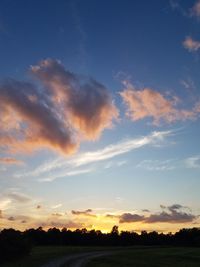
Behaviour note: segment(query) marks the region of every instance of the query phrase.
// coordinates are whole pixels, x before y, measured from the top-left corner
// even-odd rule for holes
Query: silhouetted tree
[[[23,235],[24,234],[19,231],[17,231],[13,229],[5,229],[1,231],[0,236],[0,262],[2,262],[9,259],[13,259],[27,255],[30,253],[32,245],[31,244],[30,240]]]

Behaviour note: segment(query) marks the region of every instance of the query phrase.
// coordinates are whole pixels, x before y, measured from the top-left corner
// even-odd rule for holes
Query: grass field
[[[200,267],[200,248],[172,248],[174,247],[168,248],[151,248],[145,247],[147,248],[137,248],[129,249],[126,251],[117,252],[116,254],[108,256],[102,258],[98,258],[94,259],[88,263],[86,267],[145,267]]]
[[[104,257],[94,259],[88,263],[87,267],[139,267],[143,266],[150,267],[200,267],[200,248],[180,248],[154,247],[156,248],[148,247],[134,247],[120,250],[111,255]],[[101,250],[111,250],[111,248],[73,247],[53,247],[35,247],[32,251],[31,255],[23,259],[18,261],[14,261],[6,264],[1,265],[1,267],[40,267],[44,263],[52,260],[52,259],[76,253],[83,252]]]
[[[57,247],[51,246],[43,246],[39,247],[34,247],[30,255],[30,256],[24,258],[20,260],[10,261],[12,262],[6,263],[1,265],[1,267],[40,267],[42,264],[52,260],[52,259],[81,252],[95,250],[96,249],[86,247],[77,247],[55,246]],[[97,251],[99,249],[97,248],[96,248]]]

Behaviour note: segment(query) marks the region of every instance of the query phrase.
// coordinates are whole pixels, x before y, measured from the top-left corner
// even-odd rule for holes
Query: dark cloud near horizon
[[[79,229],[83,228],[84,225],[81,223],[72,221],[72,220],[59,221],[55,220],[57,221],[49,220],[49,219],[46,221],[42,221],[35,224],[35,227],[41,227],[48,228],[53,227],[64,228],[68,228]]]
[[[137,222],[141,222],[145,220],[145,216],[143,215],[133,214],[129,213],[125,213],[121,215],[120,215],[119,219],[119,223],[126,223]]]
[[[15,218],[12,216],[11,216],[7,219],[10,221],[15,221]]]
[[[106,214],[106,217],[109,218],[114,219],[115,218],[119,218],[120,216],[121,215],[110,214]]]
[[[187,210],[191,210],[187,207],[179,204],[174,204],[170,206],[159,205],[163,211],[162,212],[149,214],[149,216],[139,215],[141,214],[124,213],[120,215],[118,215],[119,221],[119,223],[131,223],[135,222],[152,223],[190,223],[197,219],[200,216],[196,216]],[[106,217],[114,218],[118,218],[115,214],[114,216],[110,215],[106,215]],[[150,212],[150,211],[146,209],[142,211],[146,211]]]
[[[96,215],[91,213],[94,211],[91,209],[86,209],[88,210],[80,211],[73,210],[70,212],[74,215],[82,215],[90,217],[96,217]]]
[[[156,214],[151,214],[145,221],[148,223],[164,222],[175,223],[182,223],[193,222],[196,218],[197,220],[198,216],[196,216],[191,213],[185,211],[186,208],[188,211],[188,207],[183,206],[179,204],[174,204],[170,206],[165,206],[161,205],[161,208],[165,210],[160,213]]]
[[[146,212],[150,212],[150,210],[148,209],[144,209],[141,211]]]

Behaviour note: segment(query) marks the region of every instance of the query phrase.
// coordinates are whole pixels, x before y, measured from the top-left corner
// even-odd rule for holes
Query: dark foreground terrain
[[[98,258],[91,260],[86,267],[145,267],[200,267],[200,248],[176,248],[172,247],[168,248],[159,248],[153,247],[155,248],[146,247],[148,248],[135,248],[115,254],[104,257]]]
[[[44,246],[42,247],[35,247],[30,255],[20,260],[16,260],[6,264],[1,265],[1,267],[84,267],[133,267],[137,266],[160,267],[200,267],[200,248],[182,247],[152,247],[114,248],[105,248],[100,247],[96,248],[86,247],[48,247]]]
[[[172,267],[193,267],[200,266],[200,228],[182,229],[173,234],[171,233],[166,234],[155,232],[149,232],[143,231],[139,234],[135,232],[118,231],[118,226],[113,226],[111,233],[103,233],[97,230],[77,229],[73,231],[63,228],[62,230],[55,228],[51,228],[46,231],[41,228],[35,229],[29,229],[23,232],[13,229],[5,229],[0,232],[0,266],[3,267],[92,267],[130,267],[140,266],[157,267],[155,266],[163,267],[167,266]]]

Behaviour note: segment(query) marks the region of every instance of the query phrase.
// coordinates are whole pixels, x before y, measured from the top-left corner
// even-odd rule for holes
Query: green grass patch
[[[200,248],[172,248],[174,247],[168,248],[157,248],[159,247],[152,248],[146,247],[148,248],[140,248],[136,247],[138,248],[133,248],[116,252],[115,254],[91,260],[87,265],[87,267],[145,267],[188,267],[200,267]]]

